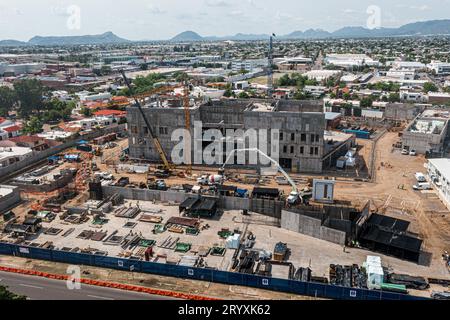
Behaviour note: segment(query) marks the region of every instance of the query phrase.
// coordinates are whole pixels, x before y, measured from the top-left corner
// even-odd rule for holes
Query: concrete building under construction
[[[262,129],[278,129],[279,151],[279,162],[281,166],[293,172],[321,173],[322,169],[322,164],[325,151],[324,134],[326,123],[321,101],[309,101],[282,100],[278,101],[266,100],[215,100],[191,105],[190,112],[191,134],[194,140],[192,144],[192,158],[194,158],[194,150],[195,142],[199,142],[203,149],[212,143],[202,135],[200,139],[195,137],[193,128],[195,123],[201,122],[203,132],[209,129],[217,129],[226,137],[229,129],[245,131],[251,129],[258,131]],[[178,141],[171,141],[172,132],[176,129],[184,129],[186,124],[185,119],[185,111],[180,101],[165,101],[164,103],[156,102],[147,104],[143,109],[152,126],[152,130],[158,137],[163,148],[170,160],[171,153]],[[129,144],[130,158],[143,159],[154,162],[160,161],[160,157],[153,143],[149,137],[149,132],[142,117],[137,108],[128,107]],[[270,152],[274,138],[268,130],[266,153]],[[233,140],[235,148],[239,148],[237,142]],[[249,162],[243,166],[252,167]],[[223,145],[230,142],[228,138]]]

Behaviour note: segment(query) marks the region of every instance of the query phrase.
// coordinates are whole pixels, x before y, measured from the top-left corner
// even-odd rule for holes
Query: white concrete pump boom
[[[284,176],[290,184],[291,185],[294,192],[298,193],[298,191],[297,187],[295,183],[287,173],[281,166],[279,163],[257,148],[247,148],[243,149],[235,149],[231,151],[224,164],[221,168],[222,173],[223,172],[226,166],[232,157],[234,157],[235,153],[240,151],[247,152],[247,151],[252,152],[256,152],[268,159],[271,163],[275,165],[277,168]]]

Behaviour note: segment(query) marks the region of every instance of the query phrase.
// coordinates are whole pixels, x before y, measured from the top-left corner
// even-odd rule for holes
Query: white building
[[[416,73],[414,69],[390,69],[386,74],[387,77],[395,78],[403,80],[413,80],[415,79],[415,75]]]
[[[107,92],[100,93],[92,95],[91,96],[89,92],[84,92],[76,94],[80,97],[80,101],[82,102],[93,101],[102,101],[111,99],[112,97],[111,93]]]
[[[313,70],[304,74],[308,79],[312,79],[318,81],[322,81],[327,80],[335,76],[340,76],[341,74],[341,72],[337,70]]]
[[[426,69],[426,65],[420,62],[410,61],[394,61],[392,65],[394,69],[408,69],[421,70]]]
[[[450,159],[446,158],[439,159],[428,159],[428,175],[431,182],[438,192],[439,197],[446,207],[450,210]]]
[[[240,72],[241,70],[254,71],[255,69],[259,69],[263,67],[266,67],[268,63],[266,59],[250,59],[248,60],[240,60],[232,61],[231,66],[232,71],[235,72]]]
[[[327,87],[321,86],[305,86],[303,90],[305,92],[318,97],[322,95],[327,91]]]
[[[415,91],[411,91],[408,89],[401,89],[399,93],[401,102],[402,101],[411,102],[420,102],[424,103],[428,101],[428,97],[424,94],[421,92]]]
[[[356,67],[365,65],[372,66],[378,66],[380,65],[379,61],[374,60],[370,57],[365,54],[328,54],[325,59],[325,63],[330,64],[341,67],[348,68]]]
[[[98,117],[88,118],[80,120],[74,121],[68,123],[67,126],[73,128],[79,128],[82,130],[89,130],[94,129],[99,126],[99,127],[103,127],[112,125],[114,120],[110,117],[102,116],[103,117]]]
[[[434,71],[437,75],[446,75],[450,74],[450,63],[446,63],[438,61],[432,61],[431,63],[427,65],[427,67],[430,71]]]
[[[0,168],[9,166],[10,165],[16,162],[21,161],[28,157],[32,155],[33,153],[32,149],[23,147],[4,147],[0,148]]]

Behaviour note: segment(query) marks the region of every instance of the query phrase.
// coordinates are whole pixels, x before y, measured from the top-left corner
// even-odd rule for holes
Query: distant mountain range
[[[321,29],[309,29],[305,31],[295,31],[286,35],[279,35],[277,39],[315,39],[338,38],[360,38],[383,37],[418,36],[443,35],[450,35],[450,20],[432,20],[407,24],[398,28],[387,28],[369,29],[362,27],[345,27],[333,32],[329,32]],[[186,31],[176,36],[170,40],[174,42],[191,41],[203,41],[226,40],[264,40],[269,38],[269,34],[244,34],[240,33],[231,36],[217,37],[215,36],[203,37],[192,31]]]
[[[295,31],[286,35],[278,35],[277,38],[286,40],[291,39],[315,39],[338,38],[362,38],[385,37],[420,36],[450,35],[450,19],[446,20],[434,20],[407,24],[398,28],[389,28],[369,29],[362,27],[345,27],[333,32],[329,32],[321,29],[309,29],[305,31]],[[132,41],[119,37],[110,31],[99,35],[71,36],[35,36],[27,42],[12,40],[6,40],[0,41],[0,46],[48,46],[81,45],[112,44],[131,43]],[[269,38],[269,34],[247,34],[239,33],[235,35],[219,37],[217,36],[210,36],[204,37],[193,31],[186,31],[177,35],[168,41],[177,42],[214,41],[233,40],[237,41],[242,40],[264,40]]]
[[[32,38],[27,42],[22,42],[14,40],[6,40],[0,41],[0,46],[48,46],[81,45],[109,44],[128,43],[132,41],[125,39],[121,38],[111,32],[107,32],[99,35],[70,36],[47,36],[49,37],[36,36]]]

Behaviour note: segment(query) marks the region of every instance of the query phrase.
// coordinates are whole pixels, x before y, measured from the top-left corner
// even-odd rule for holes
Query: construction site
[[[157,263],[163,265],[173,265],[354,288],[401,293],[429,298],[433,292],[444,292],[450,281],[449,265],[450,229],[449,213],[434,190],[413,191],[414,174],[424,170],[425,157],[403,155],[398,129],[379,127],[363,138],[354,133],[338,138],[341,133],[326,133],[325,117],[318,104],[299,101],[218,101],[194,104],[184,97],[175,101],[153,92],[135,99],[136,106],[128,108],[128,137],[109,136],[90,141],[80,141],[77,146],[49,158],[47,166],[33,167],[2,183],[20,188],[21,199],[2,214],[0,241],[21,246]],[[202,121],[205,127],[219,130],[275,127],[280,129],[280,161],[276,161],[257,149],[240,150],[257,153],[270,161],[265,168],[257,165],[228,166],[227,159],[222,166],[208,166],[201,164],[174,165],[168,155],[173,147],[169,134],[178,127],[192,130],[191,123]],[[208,146],[207,141],[200,141],[204,149]]]

